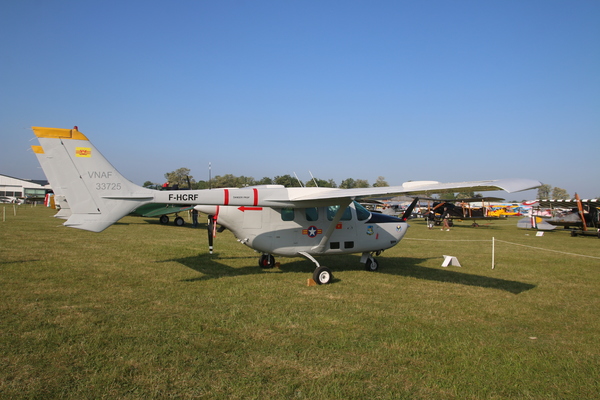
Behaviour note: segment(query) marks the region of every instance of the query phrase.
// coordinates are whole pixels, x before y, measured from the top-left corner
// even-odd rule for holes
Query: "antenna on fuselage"
[[[318,187],[318,184],[311,171],[309,169],[309,174],[310,174],[312,179],[315,184],[315,187]]]
[[[302,182],[298,177],[296,173],[294,171],[294,175],[297,180],[302,188],[303,187],[304,187],[303,183]]]

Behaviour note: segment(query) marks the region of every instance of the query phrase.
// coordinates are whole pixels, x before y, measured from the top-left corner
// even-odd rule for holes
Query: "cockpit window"
[[[307,208],[305,211],[306,220],[309,221],[317,221],[318,219],[318,208],[314,207],[310,208]]]
[[[333,206],[329,206],[325,209],[327,209],[327,218],[330,222],[334,219],[335,215],[339,209],[340,205],[337,205]],[[347,207],[345,210],[341,219],[343,221],[348,221],[352,219],[351,208]]]
[[[283,221],[293,221],[294,219],[294,209],[292,208],[282,208],[281,211],[281,217]]]
[[[364,221],[370,218],[371,213],[364,207],[360,204],[358,202],[354,201],[354,205],[356,210],[357,215],[357,219],[360,221]]]

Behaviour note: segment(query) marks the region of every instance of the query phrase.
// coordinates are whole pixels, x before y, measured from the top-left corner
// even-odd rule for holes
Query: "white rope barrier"
[[[495,269],[495,241],[499,242],[538,250],[557,253],[565,255],[584,257],[594,259],[600,259],[600,257],[566,252],[532,246],[516,243],[496,239],[492,236],[492,269]],[[454,240],[432,239],[410,238],[404,238],[404,240],[428,241],[435,242],[489,242],[489,240]]]
[[[549,249],[542,248],[531,246],[515,243],[500,240],[496,239],[496,241],[509,244],[540,250],[551,252],[560,253],[560,254],[576,256],[585,257],[595,259],[600,259],[600,257],[585,255],[573,253],[565,252]]]
[[[426,241],[445,242],[489,242],[489,240],[441,240],[431,239],[411,238],[405,238],[402,240],[409,240]]]

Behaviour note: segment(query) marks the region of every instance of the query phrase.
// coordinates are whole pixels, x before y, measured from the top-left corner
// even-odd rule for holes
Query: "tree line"
[[[210,179],[210,181],[200,180],[196,180],[190,174],[191,170],[187,168],[180,168],[174,171],[165,173],[164,176],[170,187],[176,187],[182,189],[189,189],[230,188],[235,187],[240,188],[250,186],[275,184],[287,187],[318,187],[343,188],[345,189],[356,188],[381,187],[390,186],[383,176],[379,176],[373,186],[367,180],[361,179],[348,178],[342,181],[339,185],[332,179],[324,180],[326,179],[315,178],[305,181],[301,181],[296,177],[288,174],[272,177],[264,177],[258,180],[252,177],[244,176],[236,176],[232,174],[218,175]],[[157,188],[163,186],[163,183],[157,183],[150,181],[146,181],[143,185],[144,187]]]

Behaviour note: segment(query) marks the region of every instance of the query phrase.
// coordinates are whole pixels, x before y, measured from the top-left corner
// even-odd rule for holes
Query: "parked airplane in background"
[[[440,225],[447,214],[449,221],[451,227],[454,219],[465,220],[473,220],[472,227],[479,227],[477,220],[497,220],[501,217],[498,215],[488,215],[491,207],[490,202],[497,202],[505,199],[495,197],[474,197],[470,198],[451,200],[428,199],[435,201],[430,209],[428,205],[427,211],[423,211],[426,215],[430,212],[434,212],[434,220],[436,225]],[[477,206],[472,206],[473,203],[482,203]]]
[[[0,196],[0,203],[19,204],[23,204],[25,200],[21,198],[12,196]]]
[[[535,210],[530,217],[519,220],[517,227],[528,229],[532,228],[540,230],[554,230],[558,225],[567,229],[571,228],[571,233],[573,237],[579,234],[588,235],[598,235],[600,238],[600,199],[580,199],[576,193],[574,199],[538,200],[529,203]],[[549,210],[550,216],[545,218],[540,215],[542,210]]]
[[[147,204],[170,204],[212,206],[220,223],[232,230],[240,242],[262,253],[261,266],[273,265],[273,256],[303,256],[315,264],[314,280],[321,285],[332,281],[331,269],[320,265],[314,256],[332,254],[362,253],[361,261],[371,270],[376,270],[378,265],[373,256],[397,244],[405,236],[408,226],[405,219],[370,212],[359,206],[353,201],[364,197],[385,195],[454,192],[469,190],[504,190],[511,192],[531,189],[541,185],[538,181],[523,179],[492,180],[454,183],[424,182],[406,182],[402,186],[353,189],[312,188],[287,188],[279,186],[261,186],[245,188],[201,190],[159,191],[141,187],[125,179],[100,153],[78,129],[64,129],[33,127],[46,157],[41,164],[52,186],[63,192],[67,199],[72,213],[63,225],[95,232],[100,232],[134,210]]]

